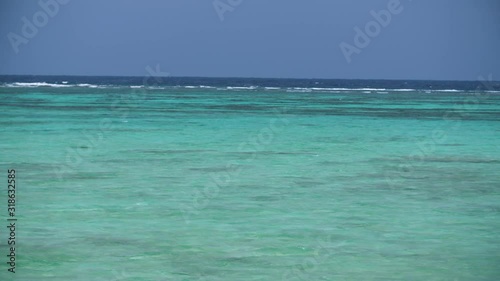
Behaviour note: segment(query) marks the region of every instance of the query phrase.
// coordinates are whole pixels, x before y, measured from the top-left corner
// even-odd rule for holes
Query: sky
[[[0,74],[146,76],[146,66],[159,67],[161,71],[173,76],[293,78],[454,80],[477,80],[479,76],[492,75],[494,80],[500,80],[500,0],[494,0],[308,0],[96,0],[0,0]]]

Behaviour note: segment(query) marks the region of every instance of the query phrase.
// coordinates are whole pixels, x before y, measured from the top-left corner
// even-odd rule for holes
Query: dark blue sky
[[[52,4],[46,13],[37,1],[0,0],[0,74],[99,75],[146,75],[145,66],[159,64],[162,70],[173,76],[318,78],[469,80],[492,74],[495,80],[500,80],[500,0],[400,0],[400,6],[393,10],[390,21],[384,26],[372,23],[370,42],[355,43],[355,26],[365,31],[365,26],[375,19],[370,11],[388,10],[388,5],[395,5],[394,0],[301,0],[216,0],[220,9],[231,8],[220,17],[214,7],[214,1],[184,0],[56,0],[40,0]],[[351,54],[349,64],[339,46],[343,42],[358,50]],[[39,24],[36,33],[23,25]],[[29,23],[22,22],[25,16]]]

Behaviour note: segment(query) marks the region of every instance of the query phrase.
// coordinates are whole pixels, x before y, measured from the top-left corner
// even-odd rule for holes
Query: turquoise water
[[[377,91],[358,90],[321,92],[166,88],[143,91],[126,87],[93,88],[79,87],[1,87],[0,165],[6,179],[8,169],[17,169],[17,263],[15,275],[7,272],[6,257],[8,253],[6,227],[1,228],[0,280],[370,280],[500,280],[500,246],[500,96],[459,92]],[[2,192],[2,221],[6,225],[7,192]]]

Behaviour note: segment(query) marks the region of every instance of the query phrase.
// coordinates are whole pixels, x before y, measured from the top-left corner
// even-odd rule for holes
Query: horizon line
[[[153,77],[168,78],[192,78],[225,79],[264,79],[287,80],[343,80],[366,81],[416,81],[423,82],[421,81],[444,82],[481,82],[481,80],[451,80],[429,79],[416,79],[412,78],[408,79],[382,78],[297,78],[275,77],[254,77],[232,76],[172,76],[155,76]],[[58,77],[124,77],[139,78],[148,77],[148,75],[92,75],[58,74],[0,74],[0,76],[35,76]],[[493,80],[488,82],[500,83],[500,80]]]

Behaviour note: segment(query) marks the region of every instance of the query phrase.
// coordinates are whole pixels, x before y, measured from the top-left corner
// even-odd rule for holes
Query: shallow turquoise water
[[[90,89],[70,88],[1,88],[0,164],[5,178],[7,169],[16,169],[18,181],[17,198],[17,272],[14,276],[6,271],[6,233],[1,230],[1,280],[376,280],[498,280],[500,259],[500,95],[475,98],[473,93],[390,92],[386,94],[364,93],[360,91],[325,93],[289,93],[282,91],[225,91],[194,89],[158,89],[133,97],[127,88]],[[6,224],[6,212],[2,211],[2,223]]]

